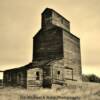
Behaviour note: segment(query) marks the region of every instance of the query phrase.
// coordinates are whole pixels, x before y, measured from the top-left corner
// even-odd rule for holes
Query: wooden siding
[[[63,57],[63,49],[62,45],[63,47],[63,43],[61,29],[57,27],[53,27],[55,28],[45,31],[41,31],[38,33],[37,34],[34,38],[33,41],[34,45],[33,43],[34,48],[33,53],[33,60],[37,61],[35,60],[41,60],[52,59],[59,58]]]
[[[17,86],[26,87],[26,79],[27,77],[26,70],[23,69],[23,70],[19,68],[19,69],[16,70],[12,69],[14,70],[9,70],[4,72],[4,86],[14,86],[14,87],[16,86],[19,87]]]
[[[70,22],[58,13],[52,9],[47,8],[42,14],[42,29],[48,30],[46,29],[51,29],[54,27],[52,26],[57,26],[62,28],[63,29],[68,30],[66,31],[70,31]]]
[[[81,73],[82,75],[81,68],[81,58],[80,45],[80,41],[77,37],[76,39],[75,36],[74,36],[69,33],[65,31],[63,31],[63,40],[64,54],[65,66],[69,66],[68,67],[73,69],[73,78],[76,80],[81,80]]]
[[[43,73],[42,69],[38,68],[34,68],[27,70],[27,88],[32,87],[38,87],[42,86],[43,77]],[[37,76],[36,73],[39,72],[39,78],[37,80]]]

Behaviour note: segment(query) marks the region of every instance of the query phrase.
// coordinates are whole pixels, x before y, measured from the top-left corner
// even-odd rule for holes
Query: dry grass
[[[100,84],[90,83],[72,83],[72,82],[62,87],[52,86],[55,88],[51,89],[47,89],[37,88],[39,89],[35,88],[33,89],[31,88],[32,89],[28,89],[26,90],[27,89],[13,88],[6,88],[0,89],[0,100],[100,100]]]

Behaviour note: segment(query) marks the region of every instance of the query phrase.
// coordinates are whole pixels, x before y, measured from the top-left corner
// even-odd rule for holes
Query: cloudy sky
[[[100,0],[0,0],[0,70],[11,69],[9,68],[19,67],[28,63],[31,62],[32,58],[32,38],[40,28],[41,26],[41,14],[46,7],[52,8],[58,12],[71,22],[71,32],[75,35],[81,38],[81,49],[82,63],[83,73],[87,74],[94,73],[99,76],[100,76],[100,46],[99,42],[100,38]]]

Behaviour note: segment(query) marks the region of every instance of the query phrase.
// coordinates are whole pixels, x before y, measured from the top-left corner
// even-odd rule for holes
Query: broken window
[[[57,74],[60,75],[60,71],[58,71]]]
[[[37,70],[36,75],[36,80],[39,80],[40,79],[40,75],[38,74],[40,74]]]
[[[57,71],[57,77],[59,80],[60,76],[60,71]]]

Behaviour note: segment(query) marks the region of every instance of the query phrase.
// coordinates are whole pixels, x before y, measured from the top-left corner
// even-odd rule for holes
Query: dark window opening
[[[36,72],[36,80],[39,80],[40,78],[39,72]]]
[[[60,71],[58,71],[57,74],[60,75]]]
[[[57,71],[57,79],[60,79],[60,71]]]
[[[44,13],[46,18],[51,17],[52,16],[52,12],[49,10]]]

